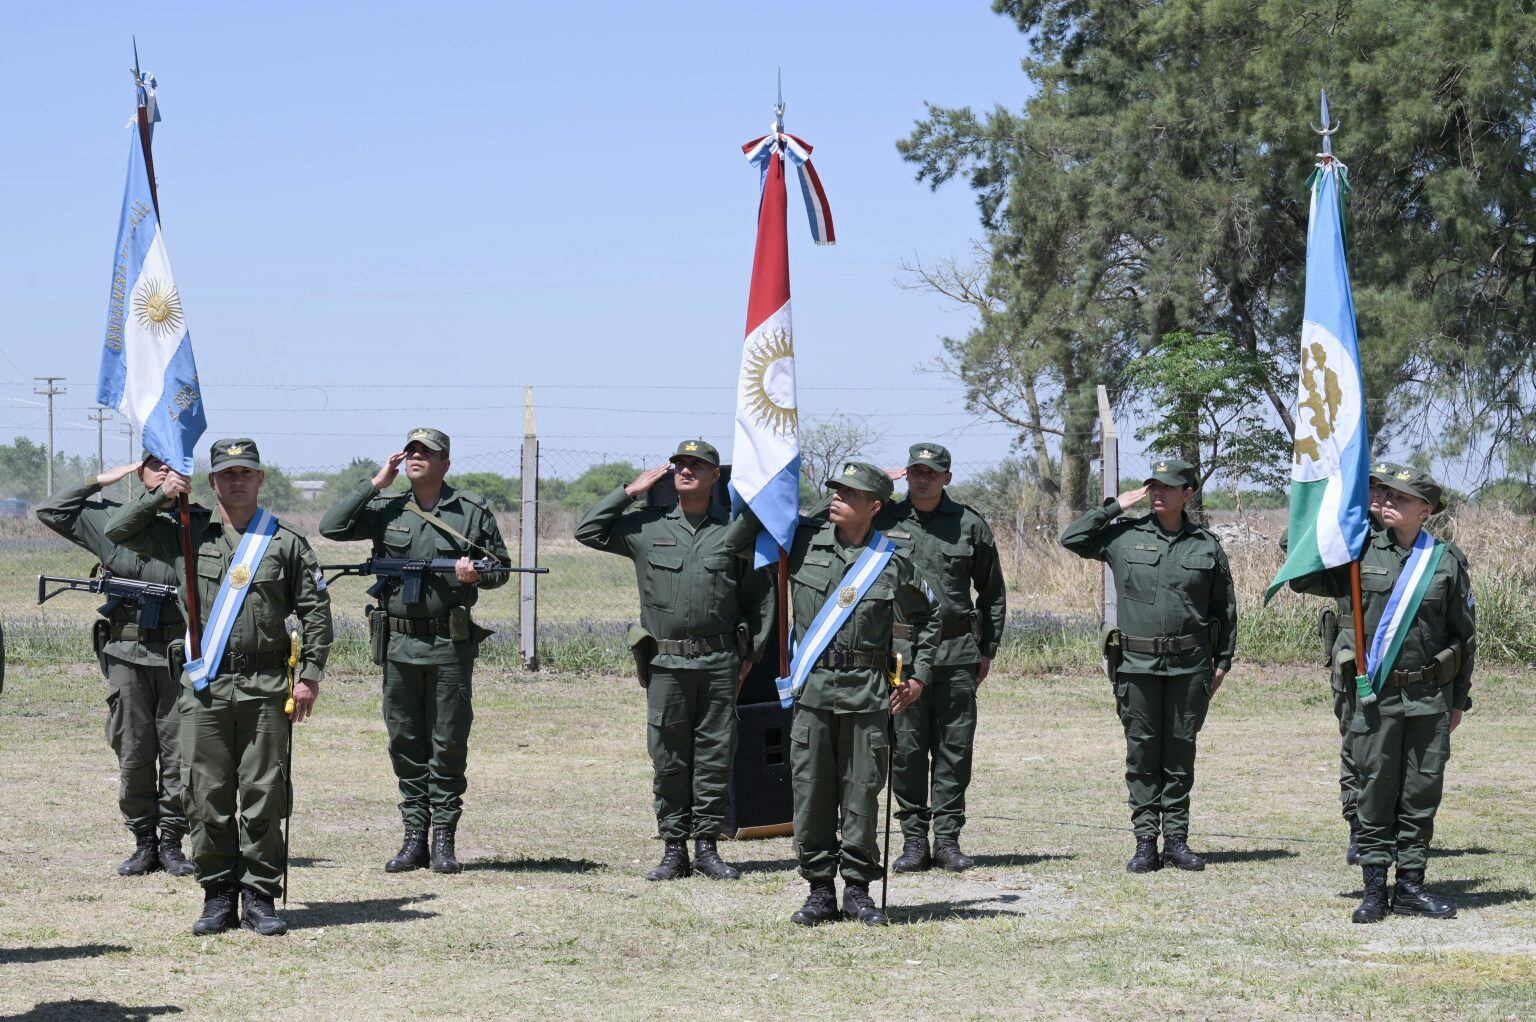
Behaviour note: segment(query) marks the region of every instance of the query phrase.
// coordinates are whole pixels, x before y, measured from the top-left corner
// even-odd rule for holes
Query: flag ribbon
[[[784,159],[794,166],[800,182],[813,241],[819,245],[830,245],[836,242],[833,220],[825,191],[811,160],[812,146],[794,135],[776,129],[743,145],[743,152],[751,163],[760,169],[760,189],[765,186],[770,165],[774,156]]]

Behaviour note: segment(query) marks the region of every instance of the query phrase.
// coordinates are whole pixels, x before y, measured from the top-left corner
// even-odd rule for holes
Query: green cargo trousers
[[[425,665],[386,660],[384,670],[382,706],[389,739],[389,755],[398,783],[401,799],[399,807],[406,830],[425,830],[432,826],[456,828],[462,813],[462,798],[467,788],[466,769],[469,736],[472,722],[472,658],[455,663]]]
[[[867,885],[882,877],[879,843],[879,795],[885,783],[889,745],[888,728],[891,714],[886,710],[848,713],[798,706],[791,726],[790,763],[792,773],[794,842],[801,876],[810,882],[831,881],[840,872],[845,881]]]
[[[205,886],[232,881],[274,898],[280,897],[284,850],[282,828],[289,794],[283,768],[291,725],[282,710],[286,695],[262,698],[244,696],[214,697],[211,689],[199,694],[185,688],[180,698],[180,714],[185,808],[190,826],[190,854],[196,865],[199,882]]]
[[[935,837],[958,838],[965,824],[965,794],[971,778],[974,740],[977,723],[977,663],[936,667],[919,700],[894,717],[896,743],[892,768],[893,786],[903,838],[926,839],[931,825]]]
[[[683,840],[689,837],[718,837],[723,829],[728,785],[737,737],[736,690],[738,663],[734,658],[725,663],[701,669],[674,669],[653,666],[647,691],[648,747],[653,766],[653,795],[659,833],[664,840]]]
[[[119,760],[119,806],[126,825],[135,834],[160,832],[179,840],[189,829],[182,803],[182,768],[179,714],[177,704],[180,686],[167,667],[137,664],[107,655],[103,657],[108,681],[106,739]]]
[[[1118,673],[1116,686],[1117,702],[1127,744],[1125,771],[1134,833],[1138,839],[1158,837],[1159,828],[1165,837],[1187,838],[1189,829],[1189,807],[1194,778],[1197,734],[1203,726],[1210,701],[1210,672],[1171,676]]]
[[[1353,685],[1353,678],[1343,679],[1334,671],[1332,678],[1334,712],[1338,722],[1341,741],[1340,762],[1340,798],[1343,815],[1347,819],[1355,817],[1360,785],[1353,750],[1354,736],[1350,726],[1356,710],[1356,697]]]
[[[1386,716],[1373,706],[1360,708],[1355,718],[1354,752],[1361,784],[1357,809],[1360,828],[1358,843],[1363,866],[1390,866],[1395,852],[1398,870],[1425,870],[1436,814],[1442,795],[1445,770],[1450,754],[1450,713],[1421,716]]]

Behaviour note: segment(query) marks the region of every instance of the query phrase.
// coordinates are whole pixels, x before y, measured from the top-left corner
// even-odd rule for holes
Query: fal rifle
[[[100,575],[87,579],[77,579],[42,575],[38,576],[38,605],[64,592],[79,591],[106,595],[109,599],[97,610],[101,615],[108,616],[125,604],[140,607],[138,625],[145,630],[159,628],[162,608],[166,602],[177,602],[177,586],[125,578],[103,571]]]
[[[359,564],[321,565],[320,570],[328,575],[327,582],[341,577],[356,576],[375,576],[375,581],[366,592],[370,596],[378,600],[393,589],[400,588],[404,603],[413,604],[420,601],[424,576],[429,573],[451,576],[456,572],[458,558],[413,559],[372,557]],[[507,566],[488,559],[472,561],[472,566],[481,575],[502,575],[514,573],[548,574],[548,568],[527,568]]]

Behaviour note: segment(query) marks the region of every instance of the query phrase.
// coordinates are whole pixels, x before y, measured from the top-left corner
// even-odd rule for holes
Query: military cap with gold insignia
[[[1390,485],[1397,474],[1410,471],[1407,467],[1397,463],[1383,460],[1373,463],[1369,475],[1372,480],[1385,485]]]
[[[1195,487],[1196,483],[1196,467],[1187,461],[1176,459],[1163,459],[1155,462],[1149,475],[1144,479],[1144,483],[1149,483],[1155,480],[1166,485]]]
[[[924,466],[941,473],[950,471],[952,462],[950,453],[944,446],[933,443],[920,443],[914,445],[909,449],[908,468],[919,465]]]
[[[849,461],[824,484],[828,487],[841,486],[869,492],[883,502],[888,501],[893,493],[894,485],[887,472],[867,462]]]
[[[714,446],[700,439],[690,439],[680,442],[675,452],[669,460],[674,461],[680,457],[693,457],[718,467],[720,463],[718,451]]]
[[[258,449],[254,441],[248,438],[215,440],[210,452],[210,473],[216,473],[230,468],[243,467],[258,470],[262,468]]]
[[[412,443],[418,443],[429,450],[440,451],[447,454],[450,448],[450,440],[447,434],[440,430],[428,427],[419,427],[411,430],[407,435],[405,443],[407,447]]]
[[[1443,487],[1427,472],[1404,467],[1387,477],[1379,479],[1383,486],[1423,500],[1429,504],[1434,514],[1444,510]]]

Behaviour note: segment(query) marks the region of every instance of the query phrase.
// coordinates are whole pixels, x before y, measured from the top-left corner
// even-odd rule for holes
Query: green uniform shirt
[[[909,558],[897,549],[822,653],[836,650],[886,654],[893,652],[894,628],[899,616],[911,629],[910,675],[925,683],[933,680],[939,633],[935,594],[918,576]],[[832,522],[802,517],[798,525],[789,558],[794,636],[798,642],[866,547],[839,542]],[[888,710],[891,689],[889,671],[883,667],[834,668],[819,665],[811,670],[797,700],[800,705],[844,714]],[[751,558],[761,524],[749,508],[728,529],[728,546],[738,557]]]
[[[109,541],[106,534],[109,521],[123,505],[108,499],[90,500],[102,489],[93,479],[78,486],[58,492],[36,508],[37,517],[47,526],[97,558],[104,569],[115,576],[156,584],[178,586],[180,581],[170,566]],[[106,644],[105,652],[121,661],[162,668],[167,663],[160,644],[152,647],[133,640],[113,639]],[[159,627],[168,637],[177,638],[186,630],[180,604],[168,601],[162,604]],[[119,604],[108,617],[115,631],[125,625],[138,623],[140,609],[137,605]],[[168,521],[175,521],[169,512],[163,512]]]
[[[941,630],[976,618],[976,630],[941,640],[935,662],[940,666],[975,664],[983,657],[995,657],[1006,620],[1006,590],[994,537],[984,519],[973,509],[950,498],[946,491],[934,511],[921,512],[906,499],[887,504],[875,518],[874,527],[885,533],[912,562],[920,578],[926,580],[939,596],[937,615]],[[899,640],[896,647],[910,661],[910,644]]]
[[[1408,628],[1393,670],[1414,671],[1430,665],[1437,654],[1460,642],[1462,646],[1461,666],[1451,684],[1444,686],[1428,683],[1406,687],[1386,686],[1380,694],[1383,711],[1400,701],[1406,715],[1415,716],[1469,707],[1471,680],[1476,658],[1475,607],[1464,552],[1448,543],[1446,553],[1441,557],[1423,601]],[[1374,637],[1393,589],[1412,551],[1398,544],[1391,529],[1372,530],[1360,560],[1364,623],[1368,633]],[[1341,649],[1355,650],[1348,565],[1291,580],[1291,588],[1298,592],[1340,599]]]
[[[695,527],[677,504],[667,510],[645,509],[629,514],[623,513],[633,500],[621,486],[585,514],[576,527],[575,538],[586,546],[630,558],[634,562],[641,603],[641,626],[657,640],[704,638],[735,632],[739,621],[747,625],[754,658],[761,656],[773,626],[773,593],[765,572],[755,571],[726,547],[727,517],[713,508]],[[694,658],[657,652],[651,664],[670,669],[704,668],[736,659],[735,642],[725,649]]]
[[[407,509],[411,492],[383,495],[367,480],[360,482],[323,516],[318,529],[325,538],[341,541],[370,540],[375,557],[418,559],[469,557],[476,560],[490,556],[505,564],[511,561],[493,515],[482,498],[444,484],[437,505],[426,514],[437,518],[474,543],[472,548]],[[394,587],[380,603],[388,615],[401,618],[442,619],[455,607],[473,607],[480,590],[503,586],[510,575],[483,576],[477,585],[466,585],[451,575],[429,572],[424,574],[420,601],[411,605],[404,601],[402,587]],[[387,659],[403,663],[440,664],[457,662],[464,646],[472,656],[479,646],[474,639],[456,642],[442,635],[414,636],[391,630]]]
[[[1230,670],[1236,639],[1237,605],[1229,564],[1218,538],[1211,531],[1185,520],[1177,532],[1164,531],[1152,513],[1137,519],[1122,519],[1119,503],[1112,497],[1071,524],[1060,538],[1064,547],[1080,556],[1106,562],[1113,571],[1118,599],[1118,627],[1122,634],[1144,639],[1198,635],[1202,644],[1184,652],[1165,655],[1124,651],[1120,671],[1129,674],[1184,675],[1211,669]]]
[[[334,635],[329,600],[314,553],[304,536],[281,521],[249,583],[249,590],[231,629],[225,652],[256,654],[288,653],[290,645],[286,622],[290,615],[298,617],[302,648],[299,679],[320,682]],[[161,513],[165,501],[157,488],[122,506],[108,521],[106,539],[171,566],[178,581],[186,577],[179,523],[169,515]],[[193,506],[191,531],[197,562],[199,609],[204,625],[243,534],[220,521],[209,509]],[[259,673],[253,676],[221,675],[212,681],[215,686],[233,676],[238,694],[269,698],[286,692],[286,680],[278,673]],[[179,590],[184,601],[186,596],[184,583]]]

